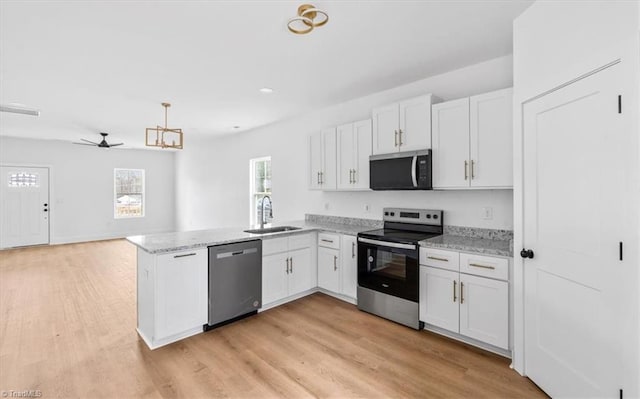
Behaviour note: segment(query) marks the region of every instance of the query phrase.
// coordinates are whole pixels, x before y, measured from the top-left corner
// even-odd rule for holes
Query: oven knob
[[[393,212],[391,212],[391,216],[395,216],[395,213]]]
[[[372,256],[369,256],[368,258],[368,262],[371,263],[373,263],[374,259]]]
[[[385,217],[386,216],[389,216],[389,212],[384,212]]]
[[[438,215],[436,214],[437,215],[433,215],[434,220],[435,219],[438,219]]]
[[[430,213],[429,215],[428,213],[426,216],[427,219],[430,219],[431,217]]]

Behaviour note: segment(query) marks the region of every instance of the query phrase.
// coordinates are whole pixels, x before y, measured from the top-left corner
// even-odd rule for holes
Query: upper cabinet
[[[431,106],[440,100],[430,94],[429,94],[373,109],[372,114],[373,119],[372,150],[373,155],[405,151],[411,151],[431,148]]]
[[[433,189],[485,188],[513,188],[512,163],[512,88],[492,92],[433,105],[432,112]]]
[[[337,190],[369,190],[369,157],[371,154],[371,120],[365,120],[343,125],[337,127]]]
[[[309,142],[310,176],[309,184],[311,189],[332,190],[336,190],[336,165],[337,161],[336,132],[336,128],[329,128],[321,131],[310,136]]]

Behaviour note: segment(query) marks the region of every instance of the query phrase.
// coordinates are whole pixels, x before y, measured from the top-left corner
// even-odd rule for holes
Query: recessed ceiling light
[[[269,94],[273,93],[274,90],[272,88],[264,87],[259,90],[262,93]]]

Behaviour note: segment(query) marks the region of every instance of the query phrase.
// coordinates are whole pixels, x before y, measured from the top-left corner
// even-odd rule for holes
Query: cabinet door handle
[[[317,183],[319,186],[320,182],[320,172],[317,172]]]
[[[356,179],[357,172],[354,168],[353,173],[353,183],[356,184],[357,182],[357,177]]]
[[[289,258],[286,258],[286,273],[289,274]]]
[[[398,145],[398,131],[396,131],[398,130],[394,131],[394,146],[397,147]]]
[[[468,180],[468,162],[466,159],[464,162],[464,179],[467,180]]]
[[[399,129],[399,146],[402,146],[403,145],[402,138],[402,133],[403,133],[401,129]]]
[[[457,298],[456,293],[456,289],[457,281],[455,280],[453,280],[453,302],[456,302]]]
[[[334,271],[337,271],[337,256],[334,255]]]
[[[195,256],[197,254],[195,253],[188,253],[190,254],[186,254],[174,255],[174,258],[179,258],[191,256]]]
[[[352,258],[355,258],[355,242],[352,242]]]
[[[469,266],[477,267],[478,268],[482,268],[486,269],[495,270],[495,267],[493,266],[489,266],[473,263],[469,263]]]
[[[322,172],[320,172],[320,183],[321,185],[324,184],[324,173]]]
[[[428,260],[429,259],[435,260],[448,262],[449,260],[445,258],[436,257],[432,256],[427,256]]]
[[[464,302],[464,291],[463,293],[464,286],[463,282],[460,282],[460,304],[463,304]]]
[[[321,241],[329,243],[333,243],[333,240],[323,239],[321,239]]]
[[[290,261],[290,273],[293,274],[293,259],[291,256]]]
[[[475,177],[474,169],[475,161],[473,160],[471,160],[471,179],[474,179]]]

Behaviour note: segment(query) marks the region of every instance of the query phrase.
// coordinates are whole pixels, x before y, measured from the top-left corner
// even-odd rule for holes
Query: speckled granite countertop
[[[512,240],[501,240],[482,238],[463,236],[451,235],[445,234],[445,235],[434,237],[420,242],[420,246],[432,248],[444,249],[490,255],[509,257],[513,257]]]
[[[272,224],[267,227],[288,226],[295,226],[301,229],[289,231],[265,234],[257,234],[245,233],[246,227],[231,228],[165,233],[133,236],[127,237],[128,241],[145,251],[152,254],[166,253],[215,245],[259,239],[267,239],[286,236],[320,230],[351,235],[374,228],[370,225],[357,225],[344,220],[348,223],[340,223],[336,221],[316,220],[307,220]]]

